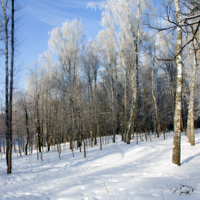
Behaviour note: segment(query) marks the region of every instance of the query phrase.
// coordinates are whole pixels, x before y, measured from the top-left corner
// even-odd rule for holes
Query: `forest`
[[[60,158],[63,143],[69,142],[69,147],[73,154],[75,148],[83,152],[86,158],[86,146],[92,147],[98,144],[101,151],[106,137],[110,137],[115,144],[116,135],[120,135],[122,141],[128,145],[134,142],[138,145],[138,141],[150,141],[155,137],[165,137],[168,132],[174,131],[172,161],[175,165],[180,165],[180,154],[181,132],[187,135],[187,139],[191,146],[195,146],[195,135],[194,130],[200,127],[200,84],[199,80],[200,74],[199,68],[200,56],[199,43],[200,35],[199,29],[200,23],[200,0],[163,0],[159,8],[150,0],[108,0],[99,4],[89,3],[88,9],[100,9],[102,13],[101,25],[102,29],[94,39],[87,39],[83,29],[81,21],[75,20],[66,22],[60,27],[53,28],[49,35],[48,48],[31,66],[27,66],[26,90],[19,90],[13,86],[13,75],[15,44],[14,26],[15,22],[14,17],[15,10],[14,1],[1,0],[1,41],[3,48],[2,56],[5,60],[5,95],[1,102],[0,125],[0,151],[6,154],[8,169],[7,174],[11,173],[12,165],[12,151],[18,151],[19,155],[29,155],[37,149],[37,159],[42,159],[42,153],[45,146],[49,152],[52,147],[56,146]]]

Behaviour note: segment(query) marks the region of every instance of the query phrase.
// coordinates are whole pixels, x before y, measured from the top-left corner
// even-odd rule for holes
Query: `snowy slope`
[[[53,147],[51,152],[43,152],[43,161],[37,161],[36,152],[32,155],[28,156],[17,157],[15,153],[13,156],[13,173],[9,175],[6,174],[6,164],[4,153],[0,162],[0,199],[42,199],[57,200],[66,199],[89,200],[93,199],[112,200],[116,199],[151,200],[155,199],[164,200],[182,200],[187,199],[196,200],[200,200],[200,130],[196,134],[196,146],[192,147],[187,143],[185,135],[183,133],[181,142],[182,148],[181,152],[182,160],[182,165],[179,167],[171,163],[171,159],[173,139],[173,133],[169,134],[166,139],[152,137],[152,141],[144,142],[139,142],[138,146],[133,140],[129,146],[123,143],[120,136],[116,136],[116,143],[112,144],[110,138],[110,144],[104,145],[101,152],[98,145],[93,148],[88,147],[87,154],[87,158],[84,158],[83,153],[78,150],[74,151],[76,157],[72,158],[72,153],[67,146],[66,150],[62,147],[61,161]],[[181,184],[193,187],[188,189],[191,195],[182,194],[178,194],[186,188],[179,189]],[[195,190],[192,192],[192,188]]]

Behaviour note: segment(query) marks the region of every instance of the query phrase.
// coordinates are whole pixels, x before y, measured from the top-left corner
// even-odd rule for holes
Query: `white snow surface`
[[[116,135],[116,143],[112,143],[112,138],[109,144],[103,145],[103,150],[99,150],[99,144],[93,147],[87,147],[87,156],[85,159],[83,153],[78,150],[74,150],[74,159],[68,143],[62,146],[61,160],[59,157],[55,147],[51,147],[51,152],[47,152],[44,148],[43,157],[43,161],[37,159],[37,153],[35,152],[31,155],[19,157],[13,152],[13,165],[12,174],[6,175],[6,165],[5,154],[2,154],[0,162],[0,200],[6,199],[55,200],[69,200],[74,199],[79,200],[131,200],[151,200],[155,199],[164,200],[200,200],[200,130],[197,130],[195,136],[196,146],[191,146],[187,142],[186,136],[182,132],[181,145],[181,166],[177,166],[172,163],[173,132],[169,133],[164,141],[163,137],[157,138],[152,137],[152,141],[139,141],[139,144],[132,140],[130,146],[121,141],[121,136]],[[180,193],[186,190],[188,190],[189,194]],[[180,188],[180,185],[189,186]]]

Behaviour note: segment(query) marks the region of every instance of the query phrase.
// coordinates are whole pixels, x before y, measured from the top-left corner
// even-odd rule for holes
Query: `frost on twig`
[[[174,193],[178,190],[176,188],[173,188],[173,193]]]
[[[89,2],[87,5],[87,9],[90,8],[95,10],[96,11],[97,4],[93,2]]]
[[[104,181],[104,185],[108,194],[109,194],[109,192],[106,186],[105,182]]]
[[[184,194],[189,194],[190,196],[190,191],[188,190],[183,190],[185,191],[181,191],[179,194],[179,195]]]
[[[86,8],[88,9],[89,8],[94,9],[96,12],[97,7],[98,8],[101,10],[105,7],[109,5],[109,3],[104,1],[104,2],[97,3],[95,2],[90,2],[88,3]]]

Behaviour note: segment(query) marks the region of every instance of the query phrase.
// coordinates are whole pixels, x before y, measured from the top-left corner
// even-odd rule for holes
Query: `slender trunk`
[[[192,81],[190,89],[190,99],[189,104],[188,121],[187,134],[188,140],[191,144],[191,146],[194,146],[195,144],[194,125],[194,101],[195,87],[196,75],[196,71],[198,64],[197,58],[198,56],[198,45],[197,45],[199,42],[199,30],[198,30],[193,43],[194,53],[194,64],[192,74]]]
[[[185,136],[187,132],[186,131],[186,126],[187,122],[186,115],[186,108],[184,100],[183,103],[183,115],[184,121],[183,119],[184,124],[184,128]]]
[[[36,113],[37,111],[37,118],[36,122],[37,130],[38,144],[39,151],[41,154],[41,130],[39,116],[39,110],[38,105],[39,107],[38,103],[39,99],[37,99],[36,105],[37,103],[36,107],[37,106],[36,110],[37,109]]]
[[[13,77],[14,59],[14,0],[12,0],[12,9],[11,22],[12,20],[11,29],[11,57],[10,80],[10,86],[9,103],[9,152],[8,150],[9,166],[7,172],[7,174],[11,173],[12,167],[12,111],[13,93]]]
[[[156,117],[154,112],[154,118],[153,116],[154,122],[154,129],[153,127],[154,133],[154,137],[156,137]]]
[[[134,45],[133,43],[135,54],[134,62],[135,60],[135,62],[133,66],[135,66],[135,75],[133,72],[132,76],[132,80],[133,94],[131,102],[130,118],[129,119],[127,130],[127,144],[130,144],[130,138],[131,140],[130,132],[131,124],[133,128],[133,135],[134,133],[134,120],[136,117],[136,121],[137,121],[138,115],[137,110],[138,112],[138,100],[139,76],[138,67],[139,69],[139,56],[140,38],[141,40],[140,31],[140,21],[139,23],[140,17],[140,1],[138,0],[137,3],[138,8],[137,19],[137,27],[135,32],[134,32],[132,27],[131,29],[134,40]],[[136,122],[137,126],[139,124]],[[134,70],[133,68],[132,70]]]
[[[3,139],[3,153],[5,154],[6,153],[5,148],[5,141]]]
[[[131,140],[129,133],[130,135],[130,130],[132,125],[132,129],[134,133],[134,113],[136,110],[137,89],[137,85],[134,78],[134,74],[132,71],[132,78],[131,82],[132,82],[133,93],[131,101],[131,104],[130,115],[127,127],[127,144],[130,144],[130,138]]]
[[[173,115],[174,115],[174,98],[175,100],[174,96],[174,92],[172,88],[172,86],[169,79],[171,78],[169,78],[169,74],[168,69],[166,73],[167,73],[167,78],[169,90],[170,98],[171,102],[171,106]]]
[[[126,138],[127,130],[126,132],[127,128],[127,80],[126,73],[126,69],[124,69],[125,77],[124,86],[125,90],[124,94],[125,92],[124,101],[124,137],[123,135],[124,142],[126,142]]]
[[[100,138],[100,150],[102,150],[102,143],[100,129],[100,117],[101,107],[101,103],[100,101],[99,114],[98,126],[97,129],[98,135]]]
[[[4,5],[2,0],[1,3],[1,5],[3,13],[4,19],[4,23],[5,41],[5,116],[6,134],[6,154],[7,170],[7,174],[11,173],[11,160],[10,145],[10,139],[9,122],[9,111],[8,92],[9,89],[8,82],[9,77],[8,72],[8,25],[9,19],[7,16],[7,0],[5,2],[5,4]]]
[[[157,137],[159,137],[160,131],[160,122],[158,116],[158,109],[156,97],[154,93],[154,64],[153,62],[152,77],[152,85],[151,83],[152,89],[152,95],[154,103],[155,115],[155,123],[154,127],[155,129],[154,131],[158,130],[157,131]]]
[[[112,129],[113,139],[113,143],[115,143],[115,117],[114,102],[114,84],[113,77],[110,77],[111,85],[111,94],[112,98],[111,96],[112,102]]]
[[[94,134],[94,138],[95,136],[94,141],[94,145],[97,145],[97,140],[96,131],[97,127],[96,126],[97,122],[97,118],[96,114],[97,116],[96,105],[96,77],[94,80],[94,128],[93,126]]]
[[[122,49],[122,59],[124,71],[124,126],[122,134],[123,134],[123,141],[126,142],[127,128],[127,70],[125,65],[124,54]]]
[[[182,51],[181,53],[182,45],[182,31],[180,27],[178,26],[177,25],[177,30],[176,49],[176,66],[177,70],[176,87],[176,100],[175,105],[174,124],[174,135],[173,144],[172,163],[176,164],[180,166],[181,156],[180,152],[181,150],[181,145],[180,147],[181,139],[181,118],[182,94]],[[180,4],[179,0],[174,0],[174,1],[176,12],[177,23],[179,24],[181,21],[181,11]]]
[[[189,140],[191,144],[191,146],[194,146],[195,144],[194,126],[194,100],[195,86],[196,72],[197,64],[197,60],[196,53],[195,51],[194,62],[193,72],[192,79],[192,83],[190,91],[190,127],[187,128],[190,128],[190,140]]]
[[[27,135],[25,149],[25,155],[28,155],[28,151],[26,150],[28,150],[29,138],[29,130],[28,117],[28,113],[26,107],[25,109],[25,113],[26,125]]]
[[[129,119],[127,131],[127,135],[128,139],[127,140],[127,144],[130,144],[130,130],[132,124],[133,130],[134,133],[134,118],[136,118],[138,117],[137,113],[138,101],[138,95],[139,79],[138,80],[139,76],[138,68],[139,66],[139,47],[140,43],[139,38],[140,38],[139,33],[139,24],[138,22],[137,32],[136,30],[136,35],[134,43],[135,57],[135,73],[132,72],[132,81],[133,95],[131,101],[130,117]],[[138,9],[140,5],[138,3]],[[139,17],[139,13],[138,11],[138,15]],[[135,36],[134,32],[133,35]],[[132,70],[134,70],[133,68]],[[135,112],[135,116],[134,114]]]
[[[146,88],[146,84],[145,82],[144,89],[144,108],[145,112],[144,110],[145,116],[145,139],[147,142],[147,125],[148,127],[147,120],[147,108],[148,110],[147,105],[147,97]]]
[[[51,139],[50,133],[51,129],[51,104],[49,100],[49,104],[48,106],[48,101],[47,104],[47,109],[46,107],[47,111],[49,106],[49,116],[48,114],[49,117],[46,117],[47,121],[47,141],[48,151],[50,151]],[[48,97],[46,98],[50,97],[50,92],[48,92]]]
[[[92,148],[93,146],[93,130],[91,126],[93,123],[92,111],[91,110],[93,99],[93,92],[92,85],[92,81],[89,81],[90,94],[88,95],[89,97],[89,103],[88,107],[90,116],[90,123],[89,127],[90,137],[90,144]],[[91,94],[91,98],[90,96]]]

